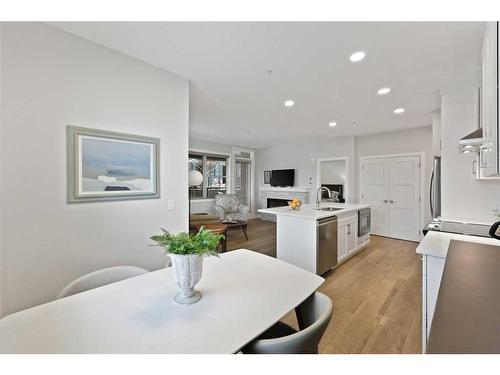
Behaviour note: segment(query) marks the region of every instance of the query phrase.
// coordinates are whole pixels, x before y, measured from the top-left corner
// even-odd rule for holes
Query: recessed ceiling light
[[[400,114],[405,112],[405,109],[403,108],[398,108],[394,110],[395,115],[396,114]]]
[[[364,59],[365,57],[365,52],[361,51],[358,51],[352,54],[351,53],[350,60],[352,62],[358,62]]]
[[[294,105],[294,101],[292,100],[286,100],[284,103],[285,106],[288,107],[293,107]]]
[[[338,124],[336,122],[332,121],[333,122],[329,122],[329,126],[332,127],[334,127]]]
[[[388,87],[384,87],[382,88],[381,88],[377,91],[378,95],[384,95],[388,94],[391,90],[392,89]]]

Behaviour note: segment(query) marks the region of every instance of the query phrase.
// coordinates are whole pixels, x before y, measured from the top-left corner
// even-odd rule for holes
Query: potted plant
[[[174,302],[178,304],[190,304],[198,301],[201,297],[201,293],[193,289],[201,278],[204,256],[219,256],[217,249],[218,244],[225,237],[221,234],[216,234],[210,231],[206,230],[202,227],[196,234],[184,233],[172,234],[162,228],[163,234],[152,236],[151,239],[155,242],[154,246],[158,246],[162,247],[171,259],[173,271],[174,279],[180,291],[173,298]]]

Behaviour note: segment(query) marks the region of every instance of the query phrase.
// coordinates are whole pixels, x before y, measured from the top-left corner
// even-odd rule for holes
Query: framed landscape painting
[[[68,194],[67,199],[69,203],[156,198],[159,198],[159,138],[154,138],[71,126],[67,126],[67,152],[68,166],[67,170],[68,180],[67,186]]]

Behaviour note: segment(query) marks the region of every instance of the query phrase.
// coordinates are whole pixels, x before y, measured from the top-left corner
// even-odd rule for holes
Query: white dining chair
[[[61,292],[57,295],[57,299],[66,297],[92,289],[119,281],[150,272],[145,269],[134,266],[116,266],[98,270],[82,276],[73,281],[63,288]]]
[[[318,353],[318,345],[331,319],[333,308],[332,300],[324,294],[316,292],[295,309],[300,330],[296,331],[291,327],[281,322],[279,322],[241,350],[245,354],[314,354]]]

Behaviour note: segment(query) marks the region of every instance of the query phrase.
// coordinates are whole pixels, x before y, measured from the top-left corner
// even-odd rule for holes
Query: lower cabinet
[[[350,255],[357,250],[358,246],[357,241],[357,211],[355,215],[343,216],[338,217],[338,262],[342,261],[342,260]]]
[[[445,258],[426,255],[423,255],[422,260],[422,278],[423,276],[422,285],[422,352],[426,353],[427,342],[429,335],[436,304],[445,262]]]

